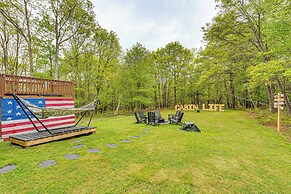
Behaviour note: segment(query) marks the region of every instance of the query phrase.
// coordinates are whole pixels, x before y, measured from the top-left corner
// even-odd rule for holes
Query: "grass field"
[[[288,139],[271,128],[260,125],[256,120],[250,119],[243,111],[226,111],[224,112],[204,112],[200,113],[186,112],[183,121],[193,121],[201,129],[202,133],[179,131],[177,125],[170,125],[148,126],[144,124],[133,124],[135,121],[134,116],[98,117],[94,118],[93,125],[97,127],[97,132],[92,135],[49,143],[24,149],[6,142],[0,142],[0,168],[9,164],[14,164],[18,167],[11,172],[0,174],[0,193],[291,193],[291,147]],[[43,160],[55,159],[58,164],[45,168],[40,168],[39,165]],[[70,153],[80,154],[80,159],[66,160],[63,155]],[[101,149],[101,153],[87,153],[88,148],[96,148]],[[72,149],[72,145],[85,144],[85,147]],[[166,118],[168,113],[172,113],[175,111],[162,111],[162,116]],[[108,143],[115,143],[117,148],[107,148]],[[124,138],[132,141],[128,143],[120,142]],[[78,143],[73,141],[77,139],[84,141]],[[140,136],[134,139],[130,136]]]

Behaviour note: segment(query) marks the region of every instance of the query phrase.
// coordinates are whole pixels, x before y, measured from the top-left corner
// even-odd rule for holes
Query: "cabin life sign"
[[[225,105],[223,104],[208,104],[208,106],[207,106],[204,104],[202,104],[202,110],[205,111],[224,111],[224,109]],[[179,111],[186,110],[199,110],[199,106],[194,104],[185,104],[183,105],[175,105],[175,110],[181,110]]]

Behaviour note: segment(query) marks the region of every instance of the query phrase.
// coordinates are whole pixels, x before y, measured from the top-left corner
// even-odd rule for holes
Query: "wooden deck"
[[[78,126],[74,127],[70,127],[57,129],[50,130],[53,134],[53,135],[46,131],[36,132],[24,134],[14,135],[9,136],[9,140],[11,143],[19,145],[25,147],[41,144],[58,140],[64,139],[81,135],[90,134],[95,132],[97,128],[91,127],[85,127]]]
[[[17,76],[2,74],[0,74],[0,97],[2,97],[6,95],[16,94],[21,95],[46,95],[51,96],[70,97],[74,97],[74,84],[73,82],[65,81],[53,80],[37,78],[21,76]]]

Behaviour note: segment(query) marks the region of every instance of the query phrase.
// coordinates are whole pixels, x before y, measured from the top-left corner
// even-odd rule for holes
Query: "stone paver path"
[[[79,143],[84,141],[80,139],[79,139],[75,140],[72,142]]]
[[[17,166],[12,164],[5,166],[1,168],[0,169],[0,174],[2,174],[13,171]]]
[[[87,145],[83,144],[79,144],[81,145],[75,145],[70,148],[76,149],[74,148],[81,148]]]
[[[78,159],[80,156],[77,154],[67,154],[63,156],[68,160],[71,160]]]
[[[144,132],[148,132],[152,129],[147,128],[142,131]]]
[[[107,144],[107,147],[112,148],[116,148],[116,144]]]
[[[42,164],[41,162],[39,166],[42,168],[45,168],[53,165],[57,163],[56,162],[55,160],[45,160],[47,161],[43,161]]]
[[[121,141],[121,142],[126,143],[132,142],[130,141],[132,140],[124,139],[122,140]]]
[[[99,149],[93,148],[89,148],[87,151],[90,153],[100,153],[102,151]]]
[[[13,171],[18,166],[11,164],[9,165],[7,165],[1,168],[0,169],[0,174],[2,174]],[[39,167],[44,168],[49,167],[53,165],[57,164],[56,160],[51,159],[51,160],[42,161],[39,165]],[[63,156],[68,160],[72,160],[80,158],[80,155],[78,154],[67,154]],[[100,149],[96,148],[91,148],[87,149],[87,152],[92,153],[100,153],[101,151]],[[76,149],[74,148],[81,148],[87,145],[85,144],[80,144],[78,145],[74,145],[70,148]],[[117,146],[117,145],[113,143],[109,143],[109,144],[105,145],[110,148],[116,148]],[[132,141],[128,139],[123,139],[119,141],[125,143],[129,143]],[[74,143],[79,143],[85,141],[81,139],[76,139],[78,140],[73,140]],[[142,131],[144,132],[148,132],[152,129],[149,128],[147,128]],[[136,139],[140,137],[138,136],[130,136],[130,138]],[[145,136],[147,135],[143,133],[139,135],[141,136]]]

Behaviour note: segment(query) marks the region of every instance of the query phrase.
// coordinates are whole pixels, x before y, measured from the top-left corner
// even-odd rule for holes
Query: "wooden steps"
[[[14,135],[9,136],[9,140],[11,143],[19,145],[25,147],[41,144],[58,140],[64,139],[81,135],[90,134],[95,132],[97,128],[92,127],[88,127],[76,126],[74,127],[70,127],[55,129],[51,130],[52,134],[46,131],[36,132],[24,134]]]

